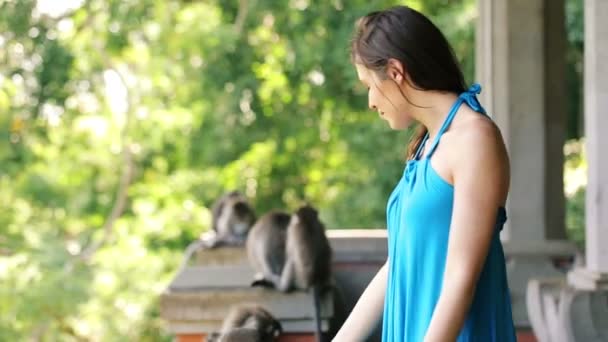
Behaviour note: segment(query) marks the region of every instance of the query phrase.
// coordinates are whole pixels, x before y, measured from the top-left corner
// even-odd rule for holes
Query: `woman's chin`
[[[405,130],[410,126],[411,122],[409,121],[405,121],[397,122],[393,120],[390,120],[386,119],[388,123],[390,128],[393,130]]]

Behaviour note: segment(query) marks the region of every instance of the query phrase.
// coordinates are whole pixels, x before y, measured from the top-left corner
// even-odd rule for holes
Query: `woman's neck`
[[[423,108],[414,107],[412,113],[412,117],[417,121],[426,127],[429,133],[429,138],[434,138],[437,134],[458,96],[457,94],[447,92],[431,91],[423,91],[410,89],[412,101],[415,105],[422,107]]]

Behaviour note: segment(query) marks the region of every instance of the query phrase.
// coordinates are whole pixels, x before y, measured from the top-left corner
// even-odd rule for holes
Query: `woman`
[[[334,341],[363,341],[369,336],[383,315],[383,341],[432,342],[461,341],[516,341],[506,276],[505,261],[499,233],[506,219],[505,206],[509,184],[509,161],[502,137],[497,127],[485,114],[476,97],[481,89],[478,84],[466,89],[463,76],[451,48],[442,33],[423,15],[407,7],[396,7],[384,11],[371,13],[359,20],[352,46],[352,56],[360,81],[368,87],[369,106],[395,130],[405,129],[415,120],[421,126],[410,146],[404,172],[387,203],[388,260],[368,286]]]

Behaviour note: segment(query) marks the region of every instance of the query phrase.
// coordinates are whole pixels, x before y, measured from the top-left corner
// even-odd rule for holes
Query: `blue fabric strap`
[[[440,128],[426,157],[426,158],[430,158],[437,146],[442,135],[447,129],[455,116],[460,106],[464,102],[472,109],[485,115],[487,113],[478,100],[476,95],[481,93],[481,86],[477,83],[475,83],[466,91],[460,94]],[[426,143],[428,139],[428,132],[427,132],[414,158],[418,159],[423,149],[424,143]]]
[[[419,145],[417,150],[413,158],[415,160],[419,159],[420,156],[428,139],[428,131],[424,136],[420,144]]]
[[[483,108],[478,100],[476,95],[480,94],[482,89],[478,83],[474,83],[466,92],[462,93],[459,97],[463,99],[471,109],[483,114],[487,114],[484,108]]]

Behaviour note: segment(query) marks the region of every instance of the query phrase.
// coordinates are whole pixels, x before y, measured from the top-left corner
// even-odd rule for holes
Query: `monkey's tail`
[[[178,270],[178,274],[179,273],[187,266],[190,259],[195,252],[204,245],[204,241],[197,239],[189,244],[186,249],[184,253],[184,255],[182,261]]]
[[[322,337],[322,332],[320,312],[320,286],[316,285],[312,286],[314,310],[315,330],[315,337],[317,342],[323,342]]]

